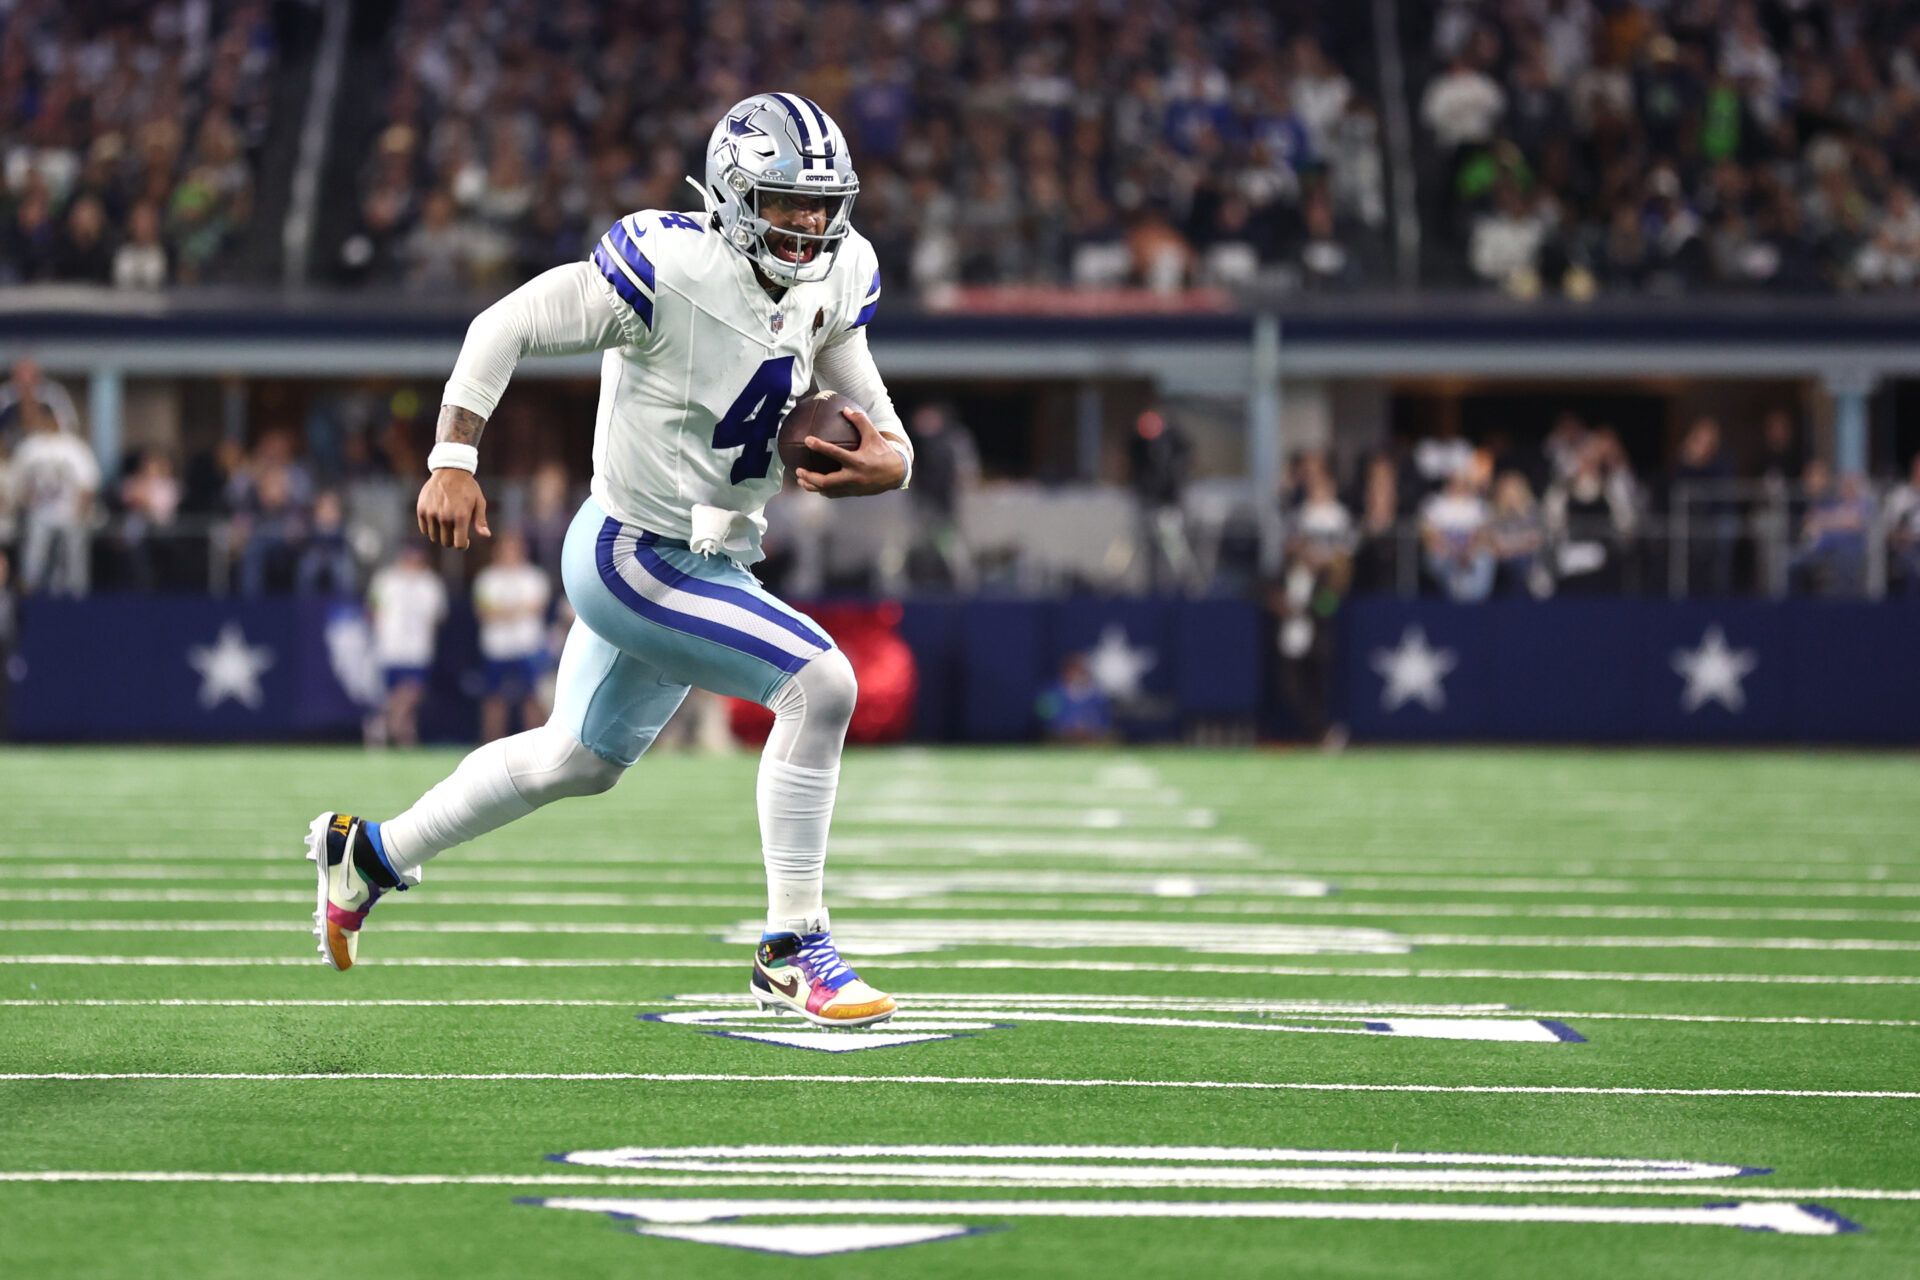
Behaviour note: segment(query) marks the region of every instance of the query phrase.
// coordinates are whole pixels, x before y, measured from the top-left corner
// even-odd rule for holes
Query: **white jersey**
[[[71,522],[81,517],[85,497],[96,492],[100,483],[99,467],[90,446],[76,436],[61,432],[39,432],[27,435],[14,450],[11,475],[15,503],[33,519],[54,522]]]
[[[594,444],[592,494],[609,515],[665,537],[695,542],[699,530],[725,529],[724,549],[741,564],[759,560],[766,502],[780,489],[783,469],[774,445],[777,428],[794,401],[816,383],[854,398],[911,465],[911,447],[866,347],[865,328],[876,312],[881,282],[873,249],[863,236],[850,231],[825,280],[791,285],[777,301],[764,290],[752,265],[698,215],[648,210],[625,216],[600,239],[587,262],[547,272],[476,318],[446,391],[445,402],[489,417],[519,355],[605,350]]]
[[[428,570],[389,566],[375,574],[369,588],[369,603],[373,612],[375,653],[382,666],[422,668],[432,665],[436,628],[447,611],[446,591],[439,577]]]
[[[479,647],[483,658],[498,661],[522,659],[542,654],[546,646],[545,616],[552,590],[546,574],[534,564],[515,565],[492,565],[477,573],[473,587],[473,599],[479,619]]]

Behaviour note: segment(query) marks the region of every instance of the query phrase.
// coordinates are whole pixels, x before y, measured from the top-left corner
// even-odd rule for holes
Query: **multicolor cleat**
[[[317,892],[314,931],[321,957],[338,970],[347,970],[356,960],[358,934],[374,904],[389,890],[403,891],[418,880],[417,872],[408,877],[392,870],[378,844],[377,826],[351,814],[321,813],[310,825],[305,856],[316,864]]]
[[[897,1006],[893,998],[863,982],[838,954],[824,913],[810,920],[788,922],[813,931],[768,932],[757,948],[749,991],[763,1009],[791,1010],[822,1027],[858,1027],[880,1022],[894,1016]]]

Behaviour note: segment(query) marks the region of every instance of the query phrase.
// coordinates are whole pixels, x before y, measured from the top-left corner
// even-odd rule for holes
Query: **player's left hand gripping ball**
[[[811,435],[804,440],[808,448],[839,463],[838,469],[830,472],[800,469],[794,475],[802,489],[832,498],[875,495],[898,488],[906,477],[906,463],[898,451],[879,433],[864,411],[850,407],[841,409],[842,415],[860,433],[857,447],[848,448]]]

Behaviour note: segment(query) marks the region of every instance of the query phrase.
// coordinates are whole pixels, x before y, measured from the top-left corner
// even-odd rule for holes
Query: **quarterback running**
[[[765,704],[776,715],[755,786],[770,907],[749,980],[757,1000],[828,1026],[860,1026],[892,1016],[895,1000],[862,981],[837,954],[822,897],[823,866],[844,738],[857,692],[852,666],[818,624],[769,595],[746,568],[760,559],[765,506],[783,479],[773,439],[790,406],[813,385],[840,391],[867,411],[846,413],[860,440],[848,449],[809,436],[808,446],[840,463],[832,472],[796,471],[800,487],[832,498],[875,494],[907,485],[914,455],[865,340],[882,287],[873,248],[849,223],[858,183],[841,129],[814,103],[792,93],[761,93],[736,104],[715,127],[706,150],[703,215],[645,209],[619,219],[584,261],[548,270],[479,315],[469,329],[445,394],[416,516],[423,534],[443,546],[467,548],[471,532],[490,537],[476,466],[482,431],[521,357],[604,351],[590,490],[564,541],[563,585],[577,616],[563,649],[551,719],[544,726],[480,746],[405,812],[384,821],[329,811],[313,820],[306,843],[319,875],[315,929],[322,957],[339,970],[351,967],[368,914],[384,894],[417,885],[426,860],[557,800],[606,792],[641,756],[692,686]]]

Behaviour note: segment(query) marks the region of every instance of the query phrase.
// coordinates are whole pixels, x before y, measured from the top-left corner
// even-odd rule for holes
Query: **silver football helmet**
[[[831,271],[834,255],[850,229],[851,206],[860,187],[843,133],[830,117],[810,100],[791,93],[764,93],[747,98],[730,109],[713,130],[706,152],[706,186],[695,183],[727,243],[745,255],[770,278],[790,284],[821,280]],[[824,199],[828,218],[820,234],[777,229],[764,214],[767,202],[795,193]]]

